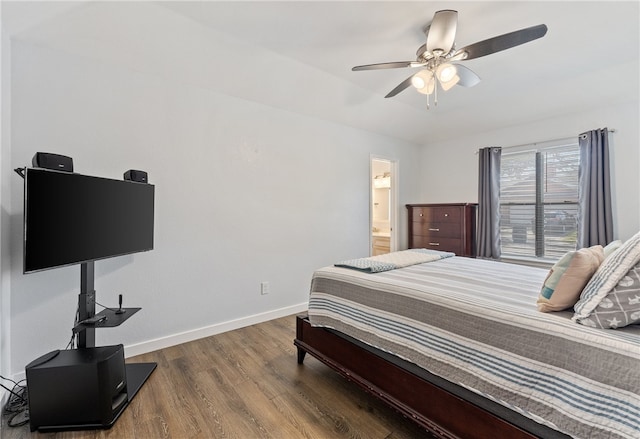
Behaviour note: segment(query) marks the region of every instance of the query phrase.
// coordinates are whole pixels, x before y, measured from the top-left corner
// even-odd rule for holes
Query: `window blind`
[[[500,229],[503,255],[553,259],[557,259],[570,250],[575,250],[577,229],[579,149],[577,139],[542,147],[521,148],[512,152],[503,149],[501,165],[500,218]]]

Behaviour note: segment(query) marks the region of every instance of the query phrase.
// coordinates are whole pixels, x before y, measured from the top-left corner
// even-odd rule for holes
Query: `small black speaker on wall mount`
[[[129,170],[124,173],[124,180],[132,181],[137,182],[144,183],[148,183],[148,177],[147,172],[139,170]]]
[[[57,154],[41,152],[36,152],[32,160],[32,166],[40,168],[56,170],[68,172],[73,172],[73,159],[70,157]]]

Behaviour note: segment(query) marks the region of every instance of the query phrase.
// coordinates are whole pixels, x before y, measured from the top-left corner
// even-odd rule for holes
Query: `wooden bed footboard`
[[[308,353],[373,395],[440,438],[452,439],[491,438],[530,439],[535,438],[569,438],[567,436],[531,420],[501,405],[434,375],[405,360],[374,348],[336,331],[312,327],[305,314],[296,317],[296,337],[294,343],[298,351],[298,363],[302,365],[306,353]]]

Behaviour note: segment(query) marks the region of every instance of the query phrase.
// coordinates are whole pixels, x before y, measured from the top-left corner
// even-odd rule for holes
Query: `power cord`
[[[13,383],[13,388],[9,388],[0,382],[1,387],[8,391],[11,395],[4,407],[3,411],[3,415],[8,417],[7,425],[10,427],[18,427],[27,424],[29,421],[28,398],[27,387],[21,383],[25,381],[16,382],[0,375],[0,379]]]
[[[71,337],[66,347],[65,346],[65,350],[74,349],[77,343],[77,340],[78,334],[76,333],[72,330],[71,333],[72,331]],[[74,328],[78,325],[79,319],[79,306],[78,306],[75,313],[74,318],[74,322],[73,326]]]

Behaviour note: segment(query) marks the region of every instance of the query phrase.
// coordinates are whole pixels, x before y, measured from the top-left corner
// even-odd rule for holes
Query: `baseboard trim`
[[[125,346],[125,357],[127,358],[148,353],[158,350],[188,342],[252,325],[298,313],[305,312],[308,308],[308,302],[299,304],[258,314],[220,323],[159,338],[127,346]],[[295,321],[292,321],[292,325],[295,325]]]

